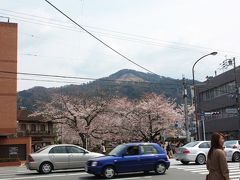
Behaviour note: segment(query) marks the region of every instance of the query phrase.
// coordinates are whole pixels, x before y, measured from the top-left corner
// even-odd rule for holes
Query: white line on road
[[[122,178],[118,180],[126,180],[139,179],[144,179],[142,178],[147,179],[149,179],[153,177],[151,176],[146,176],[142,177],[136,177],[126,178]]]
[[[65,174],[59,174],[45,175],[38,176],[34,175],[36,176],[31,176],[17,177],[6,178],[0,179],[1,180],[15,180],[28,179],[43,178],[50,177],[54,177],[69,176],[73,176],[78,175],[89,174],[87,173],[79,173],[69,174],[63,173]]]

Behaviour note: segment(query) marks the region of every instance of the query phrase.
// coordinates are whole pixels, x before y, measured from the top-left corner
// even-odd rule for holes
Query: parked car
[[[210,148],[210,141],[193,141],[195,142],[191,142],[179,148],[177,148],[175,155],[174,154],[175,159],[181,161],[182,164],[187,164],[190,162],[194,162],[201,165],[205,163],[206,163],[207,155]],[[225,147],[224,149],[226,156],[227,161],[231,161],[236,162],[240,161],[240,152],[238,149],[230,148]]]
[[[65,169],[84,168],[87,161],[90,159],[101,156],[105,156],[103,154],[92,152],[78,146],[70,144],[62,144],[58,145],[50,145],[45,147],[41,149],[35,153],[28,155],[26,163],[26,167],[31,170],[36,170],[40,173],[46,174],[51,172],[52,170]]]
[[[238,140],[228,140],[224,142],[224,147],[231,148],[233,148],[240,149],[240,141]]]
[[[108,179],[113,178],[117,174],[121,173],[138,172],[142,171],[146,173],[150,171],[154,171],[158,174],[164,174],[167,169],[169,168],[170,164],[168,157],[162,148],[158,144],[154,143],[128,143],[119,145],[112,150],[107,156],[96,158],[87,162],[85,171],[96,176],[103,176]]]

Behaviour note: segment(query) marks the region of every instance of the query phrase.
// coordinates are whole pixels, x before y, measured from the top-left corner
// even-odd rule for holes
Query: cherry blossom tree
[[[178,119],[183,119],[183,115],[181,110],[177,106],[174,102],[166,98],[162,95],[148,94],[138,101],[134,102],[134,108],[130,112],[126,113],[122,129],[126,129],[130,132],[132,132],[133,140],[140,141],[138,140],[145,141],[150,141],[150,142],[158,140],[161,137],[163,133],[174,136],[174,130],[173,126],[174,122]]]
[[[168,99],[162,95],[151,94],[147,94],[139,100],[129,100],[124,97],[118,97],[110,98],[105,96],[89,97],[83,95],[75,97],[58,94],[54,94],[50,103],[40,104],[39,113],[43,115],[48,120],[58,123],[58,129],[61,133],[64,142],[73,143],[81,143],[85,148],[87,144],[93,147],[102,142],[110,142],[111,144],[124,142],[137,141],[157,141],[164,134],[175,136],[176,135],[173,126],[176,120],[181,121],[183,118],[183,114],[174,101]]]
[[[51,102],[46,104],[42,104],[40,110],[42,115],[43,114],[47,119],[60,124],[64,128],[63,132],[70,132],[76,134],[80,137],[83,146],[85,147],[87,143],[86,141],[89,137],[96,130],[96,126],[100,124],[95,121],[97,121],[97,117],[104,113],[107,110],[108,102],[107,98],[98,97],[94,97],[90,98],[85,96],[74,97],[61,95],[59,94],[54,94]],[[72,136],[75,137],[77,136]]]

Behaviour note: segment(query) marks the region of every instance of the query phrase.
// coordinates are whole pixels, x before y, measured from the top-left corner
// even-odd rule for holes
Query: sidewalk
[[[26,161],[17,161],[15,162],[2,162],[0,163],[0,167],[9,167],[13,166],[18,167],[24,166]]]

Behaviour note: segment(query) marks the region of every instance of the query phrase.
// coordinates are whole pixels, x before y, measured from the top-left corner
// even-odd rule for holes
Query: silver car
[[[175,158],[175,159],[180,161],[184,164],[188,164],[190,162],[195,162],[198,164],[203,164],[206,162],[206,158],[209,150],[210,148],[210,141],[195,141],[187,144],[182,147],[176,149]]]
[[[184,164],[188,164],[190,162],[196,162],[196,164],[204,164],[206,161],[208,152],[210,148],[210,141],[194,141],[196,142],[191,142],[183,146],[184,147],[177,148],[175,156],[175,159],[180,161]],[[227,161],[239,162],[240,160],[240,152],[239,150],[235,148],[225,147],[224,149]]]
[[[47,146],[41,149],[35,153],[28,155],[26,163],[26,167],[31,170],[36,170],[40,173],[46,174],[51,172],[53,170],[65,169],[84,168],[87,161],[90,159],[97,157],[104,156],[104,155],[99,153],[91,152],[78,146],[70,144],[60,144],[58,145],[53,145]]]

